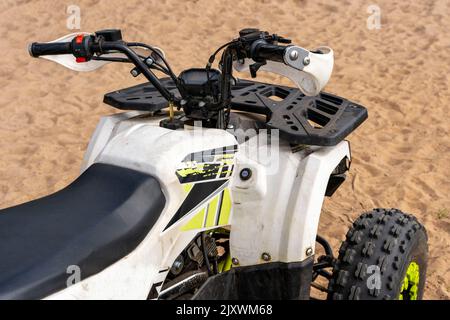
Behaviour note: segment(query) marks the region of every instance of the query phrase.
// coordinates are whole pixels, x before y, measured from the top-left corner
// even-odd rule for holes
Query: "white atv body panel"
[[[173,262],[200,231],[228,225],[231,231],[230,241],[231,255],[243,266],[267,263],[261,259],[262,252],[271,255],[271,262],[278,261],[286,262],[301,261],[313,254],[321,208],[329,176],[343,158],[350,158],[349,144],[345,141],[333,147],[305,147],[296,153],[285,141],[280,141],[274,158],[269,162],[259,156],[265,148],[264,143],[256,144],[257,136],[239,144],[234,135],[226,131],[217,129],[187,128],[175,131],[159,127],[160,117],[150,117],[144,112],[133,111],[102,118],[91,140],[82,165],[82,172],[96,162],[106,163],[133,169],[153,175],[160,183],[167,201],[164,210],[148,235],[133,252],[97,274],[84,279],[81,269],[81,281],[51,295],[46,299],[146,299],[153,286],[159,292]],[[181,184],[176,174],[186,156],[196,152],[238,144],[238,150],[233,159],[234,170],[220,192],[230,191],[231,206],[228,220],[209,225],[205,221],[197,229],[185,228],[204,209],[206,221],[209,205],[216,193],[168,228],[168,224],[187,195],[186,186]],[[239,172],[244,168],[250,168],[252,173],[251,179],[244,181],[240,179]]]

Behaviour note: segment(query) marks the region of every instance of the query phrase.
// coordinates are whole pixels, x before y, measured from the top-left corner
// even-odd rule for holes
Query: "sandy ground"
[[[269,1],[235,1],[205,0],[193,1],[79,0],[75,1],[33,0],[1,0],[0,5],[0,149],[0,207],[6,207],[46,195],[63,187],[76,177],[84,150],[100,116],[116,111],[102,103],[102,94],[137,83],[129,75],[127,66],[110,65],[95,73],[78,74],[46,61],[31,59],[25,50],[27,42],[52,40],[71,32],[66,27],[66,7],[74,3],[81,7],[81,27],[85,32],[110,27],[122,28],[125,38],[162,46],[176,72],[191,66],[203,66],[214,48],[235,36],[240,28],[253,26],[290,37],[299,45],[310,47],[326,44],[335,50],[335,71],[326,89],[367,106],[371,118],[359,130],[351,135],[353,162],[349,179],[333,198],[325,201],[320,230],[337,249],[350,223],[362,211],[377,207],[398,207],[419,217],[428,230],[430,250],[429,269],[425,297],[429,299],[450,299],[450,276],[448,262],[450,258],[450,212],[449,187],[450,164],[449,112],[450,4],[447,0],[378,0],[382,16],[381,30],[368,30],[366,23],[370,1]],[[261,77],[260,80],[279,81],[277,77]]]

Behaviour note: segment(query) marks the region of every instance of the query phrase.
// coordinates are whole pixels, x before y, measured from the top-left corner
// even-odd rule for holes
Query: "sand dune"
[[[150,43],[163,47],[176,72],[191,66],[203,66],[213,49],[235,36],[240,28],[252,26],[291,37],[295,43],[308,48],[326,44],[335,50],[335,71],[326,90],[343,96],[367,106],[370,120],[351,136],[353,161],[349,179],[333,198],[326,200],[321,221],[320,233],[329,238],[336,250],[351,222],[362,211],[377,207],[398,207],[419,217],[428,230],[430,249],[429,271],[425,297],[429,299],[450,299],[449,247],[450,243],[450,187],[449,183],[450,169],[449,107],[450,97],[450,36],[450,2],[446,0],[422,0],[418,1],[390,0],[377,0],[382,16],[381,30],[369,30],[366,25],[368,1],[345,0],[337,2],[304,0],[280,1],[239,1],[201,0],[197,1],[77,0],[81,10],[81,30],[92,31],[109,27],[122,28],[125,38]],[[50,62],[31,59],[25,50],[27,42],[52,40],[70,32],[66,27],[66,7],[70,1],[42,0],[2,0],[0,4],[0,86],[2,90],[0,97],[0,207],[7,207],[56,191],[69,183],[77,174],[84,150],[100,116],[116,112],[101,102],[104,93],[137,83],[129,75],[127,66],[110,64],[97,73],[77,74]],[[260,80],[289,82],[271,76],[265,76]]]

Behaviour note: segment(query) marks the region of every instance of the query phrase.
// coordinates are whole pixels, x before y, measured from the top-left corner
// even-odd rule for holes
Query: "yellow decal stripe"
[[[181,228],[182,231],[197,230],[195,229],[210,228],[216,226],[221,226],[228,225],[230,217],[232,204],[231,199],[229,188],[225,188],[224,190],[210,200],[207,211],[204,207],[197,213],[183,226]],[[221,201],[220,201],[219,197],[222,197]],[[218,210],[217,216],[215,215]]]
[[[190,221],[181,228],[182,231],[186,231],[190,230],[201,229],[203,226],[205,211],[204,207],[203,209],[198,212],[194,217],[192,217]]]
[[[191,183],[186,183],[188,184],[183,184],[182,186],[185,193],[189,193],[193,187],[193,184]]]

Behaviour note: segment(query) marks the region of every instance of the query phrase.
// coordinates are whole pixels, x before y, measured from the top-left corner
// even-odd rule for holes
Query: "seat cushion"
[[[95,274],[132,252],[141,242],[155,224],[165,205],[165,199],[158,181],[152,176],[133,170],[105,164],[94,164],[70,185],[62,190],[46,197],[0,211],[0,299],[39,299],[65,288],[69,275],[68,268],[74,265],[80,267],[82,280]]]

